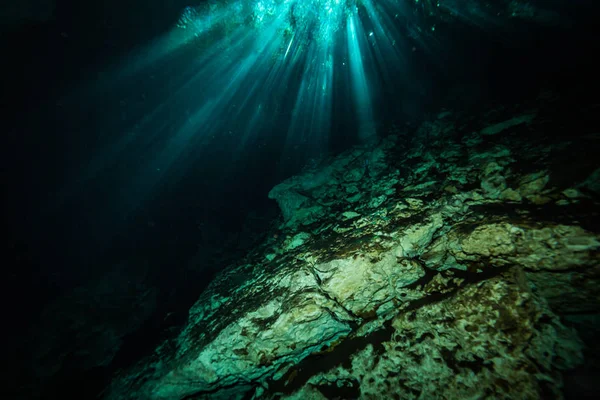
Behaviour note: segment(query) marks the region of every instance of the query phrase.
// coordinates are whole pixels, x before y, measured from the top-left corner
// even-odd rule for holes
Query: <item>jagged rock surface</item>
[[[553,106],[551,101],[540,109],[492,110],[483,121],[447,113],[422,125],[414,137],[390,135],[376,146],[356,148],[280,184],[269,195],[280,204],[284,218],[279,230],[238,264],[222,272],[191,309],[188,324],[176,339],[165,342],[153,355],[116,378],[106,393],[106,399],[184,399],[286,398],[290,399],[367,398],[435,399],[440,398],[563,398],[563,373],[585,363],[581,327],[598,331],[598,326],[589,323],[600,311],[598,204],[598,165],[571,157],[582,150],[599,151],[599,135],[583,134],[574,139],[551,119]]]

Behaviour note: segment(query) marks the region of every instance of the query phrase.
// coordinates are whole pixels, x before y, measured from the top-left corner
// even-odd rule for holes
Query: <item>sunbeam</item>
[[[327,154],[332,135],[343,136],[350,143],[370,141],[378,136],[386,101],[383,96],[401,98],[407,104],[418,103],[410,97],[420,91],[414,57],[423,54],[441,64],[442,42],[436,37],[434,15],[439,22],[449,18],[463,19],[471,26],[493,26],[499,19],[470,1],[461,6],[457,1],[403,0],[228,0],[207,2],[185,8],[171,30],[132,54],[92,83],[94,92],[123,92],[123,106],[119,111],[120,122],[109,116],[98,129],[123,132],[117,140],[107,140],[85,168],[78,169],[72,181],[82,184],[119,163],[128,165],[121,196],[132,209],[147,201],[165,180],[173,181],[202,160],[214,154],[215,146],[219,147],[223,174],[241,164],[248,153],[273,148],[281,165]],[[152,80],[154,95],[133,107],[128,86],[145,79]],[[60,198],[79,188],[71,185]]]
[[[186,7],[171,32],[136,52],[112,73],[106,73],[95,85],[101,91],[123,84],[159,66],[169,71],[166,96],[148,104],[152,109],[133,122],[117,142],[110,143],[89,165],[85,173],[79,175],[77,181],[84,182],[120,159],[131,147],[159,149],[142,155],[129,174],[130,204],[143,202],[167,175],[173,180],[173,173],[182,173],[216,141],[228,141],[232,160],[239,160],[244,152],[276,135],[285,138],[280,156],[282,164],[300,149],[307,154],[318,155],[326,152],[336,110],[346,110],[355,124],[355,132],[347,131],[348,140],[368,140],[376,135],[376,97],[382,86],[410,78],[410,73],[402,53],[408,46],[397,28],[398,15],[404,12],[400,2],[388,0],[375,4],[369,0],[257,0],[209,2],[196,7]],[[124,112],[123,120],[136,119]]]

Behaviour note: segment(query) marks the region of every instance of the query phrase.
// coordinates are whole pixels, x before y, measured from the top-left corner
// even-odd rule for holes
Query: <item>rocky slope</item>
[[[105,393],[107,399],[226,399],[246,398],[317,399],[333,398],[464,399],[526,399],[574,397],[596,366],[598,349],[593,339],[599,330],[600,293],[599,164],[592,154],[600,154],[600,134],[589,127],[597,125],[598,106],[567,108],[546,92],[533,105],[494,109],[479,118],[442,112],[410,135],[397,128],[377,144],[367,145],[318,163],[272,189],[270,195],[282,209],[283,221],[245,260],[224,270],[191,308],[187,325],[177,338],[164,342],[154,353],[131,370],[122,371]]]

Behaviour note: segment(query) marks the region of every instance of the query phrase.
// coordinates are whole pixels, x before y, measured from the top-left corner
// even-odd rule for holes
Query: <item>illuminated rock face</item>
[[[366,399],[378,397],[407,399],[512,398],[527,399],[562,398],[572,370],[585,362],[584,344],[596,346],[594,336],[600,327],[591,323],[598,307],[600,235],[598,231],[597,200],[590,190],[598,176],[593,168],[580,169],[576,176],[564,172],[564,166],[540,155],[556,151],[568,155],[586,146],[570,137],[549,144],[544,122],[552,113],[541,105],[524,124],[512,124],[490,136],[485,130],[520,116],[493,109],[477,122],[447,113],[423,124],[415,133],[390,135],[377,144],[356,147],[277,185],[270,194],[279,204],[286,218],[246,259],[221,272],[191,309],[187,326],[175,340],[167,341],[135,368],[121,375],[107,392],[107,399],[229,399],[254,398],[315,399],[338,398]]]

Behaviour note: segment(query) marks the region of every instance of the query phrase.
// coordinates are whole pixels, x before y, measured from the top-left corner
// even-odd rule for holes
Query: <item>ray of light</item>
[[[488,24],[487,14],[463,6],[455,0],[225,0],[186,8],[171,32],[143,47],[92,84],[94,94],[119,90],[125,105],[106,117],[96,129],[123,132],[116,139],[108,140],[75,181],[82,183],[118,163],[128,165],[122,196],[132,199],[128,204],[143,203],[166,179],[172,179],[209,154],[216,142],[228,147],[229,153],[222,163],[243,163],[246,152],[256,151],[278,134],[283,140],[281,160],[298,151],[327,152],[334,121],[340,122],[342,110],[349,110],[342,117],[356,122],[353,134],[366,141],[377,135],[378,104],[381,93],[399,82],[412,82],[413,76],[409,61],[417,46],[434,54],[434,26],[427,21],[432,13],[446,12],[470,20],[474,25]],[[140,86],[148,86],[143,103],[134,99]]]
[[[353,91],[353,97],[359,121],[359,134],[363,139],[367,139],[374,135],[374,123],[370,89],[364,65],[363,59],[368,51],[365,34],[360,21],[356,12],[349,15],[347,26],[347,35],[350,60],[351,80]]]

